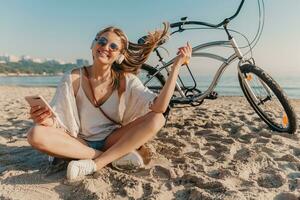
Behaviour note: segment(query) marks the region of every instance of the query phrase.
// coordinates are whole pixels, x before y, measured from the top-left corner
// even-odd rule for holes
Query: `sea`
[[[56,87],[62,77],[60,76],[0,76],[0,85],[10,85],[30,87],[43,87],[45,86]],[[226,76],[222,76],[214,90],[218,92],[219,96],[243,96],[243,94],[238,81],[238,76],[228,75]],[[273,77],[277,83],[281,86],[288,96],[289,98],[294,99],[300,99],[300,78],[296,77],[288,76],[281,76],[279,77]],[[203,75],[203,76],[195,76],[195,79],[197,84],[197,88],[201,90],[201,91],[205,91],[208,87],[212,81],[212,77]],[[183,82],[187,85],[192,85],[192,78],[185,76],[181,77]]]

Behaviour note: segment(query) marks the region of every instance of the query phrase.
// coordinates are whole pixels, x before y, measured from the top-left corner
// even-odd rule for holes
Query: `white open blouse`
[[[119,124],[125,125],[129,123],[137,118],[142,116],[151,111],[150,109],[149,109],[157,95],[143,85],[139,78],[135,75],[130,73],[125,74],[126,84],[126,88],[124,92],[120,95],[119,104],[116,108],[119,116]],[[80,132],[80,120],[77,103],[75,98],[73,89],[72,82],[71,70],[65,73],[57,87],[56,92],[50,104],[57,116],[57,120],[59,127],[63,128],[67,132],[73,137],[77,137]]]

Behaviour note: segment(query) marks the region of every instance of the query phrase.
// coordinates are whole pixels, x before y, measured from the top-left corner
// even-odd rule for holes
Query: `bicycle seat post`
[[[158,50],[158,48],[155,49],[155,50],[157,57],[158,55],[159,61],[160,62],[164,61],[163,60],[163,59]]]

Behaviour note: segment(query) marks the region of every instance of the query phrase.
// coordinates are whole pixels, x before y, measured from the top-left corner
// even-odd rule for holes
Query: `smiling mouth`
[[[111,57],[109,55],[108,52],[100,50],[97,50],[97,54],[101,56],[102,58],[103,56],[109,58]]]

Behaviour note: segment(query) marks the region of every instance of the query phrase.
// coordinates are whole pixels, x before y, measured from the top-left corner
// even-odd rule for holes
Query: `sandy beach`
[[[26,139],[26,132],[33,124],[28,118],[29,109],[24,99],[26,95],[42,94],[49,102],[55,92],[55,88],[45,87],[30,87],[0,86],[0,199],[44,199],[156,199],[160,200],[177,199],[232,199],[236,200],[255,199],[295,200],[300,198],[300,127],[295,135],[273,132],[260,119],[248,104],[244,97],[220,97],[216,100],[206,100],[200,107],[176,108],[171,111],[168,123],[148,145],[153,153],[153,160],[146,168],[133,171],[120,171],[109,166],[92,175],[76,181],[71,182],[66,180],[66,169],[64,165],[59,168],[49,168],[47,156],[31,148]],[[298,116],[300,116],[300,100],[292,100]]]

